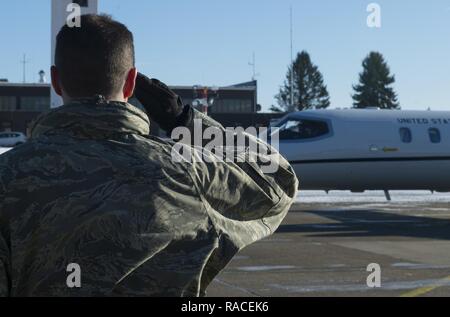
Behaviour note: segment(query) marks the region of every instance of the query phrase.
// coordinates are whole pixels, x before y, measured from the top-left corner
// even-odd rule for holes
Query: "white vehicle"
[[[27,140],[26,136],[23,133],[19,132],[0,132],[0,147],[11,147],[15,146],[20,145],[26,142]]]
[[[291,113],[282,118],[272,131],[278,131],[280,151],[293,166],[300,181],[300,188],[306,190],[350,190],[356,192],[368,190],[384,190],[389,200],[388,190],[428,190],[445,192],[450,191],[450,112],[382,110],[352,110],[313,110]]]

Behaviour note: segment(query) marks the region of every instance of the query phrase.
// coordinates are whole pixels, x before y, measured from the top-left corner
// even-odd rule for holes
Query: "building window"
[[[400,128],[399,132],[400,134],[401,141],[404,143],[411,143],[412,141],[412,134],[410,129],[408,128]]]
[[[441,137],[440,130],[436,128],[431,128],[428,130],[430,141],[433,143],[440,143],[441,141]]]
[[[16,101],[16,97],[14,96],[0,96],[0,111],[12,111],[16,110],[17,103]]]
[[[25,111],[32,111],[41,112],[50,109],[50,99],[51,98],[47,97],[37,96],[39,97],[20,97],[20,110]]]
[[[73,0],[72,2],[79,5],[81,7],[88,7],[88,0]]]
[[[279,134],[279,139],[282,140],[307,139],[311,139],[319,137],[324,136],[330,133],[330,129],[327,122],[315,120],[300,119],[296,120],[294,119],[286,122],[280,127]]]
[[[252,108],[252,101],[247,99],[220,99],[216,101],[212,107],[214,113],[251,113],[253,109]]]

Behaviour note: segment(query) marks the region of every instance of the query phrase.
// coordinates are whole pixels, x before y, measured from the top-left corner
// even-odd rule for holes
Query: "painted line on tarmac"
[[[449,286],[450,282],[450,276],[448,276],[436,282],[426,286],[421,287],[411,291],[405,293],[399,296],[402,297],[416,297],[424,295],[434,290],[444,286]]]

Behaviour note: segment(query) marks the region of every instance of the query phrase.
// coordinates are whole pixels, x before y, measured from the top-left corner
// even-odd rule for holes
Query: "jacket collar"
[[[40,115],[31,125],[31,138],[36,138],[42,135],[55,135],[68,134],[75,137],[85,138],[100,139],[108,138],[113,135],[122,134],[137,134],[147,136],[150,131],[150,124],[148,116],[142,111],[133,105],[124,102],[108,101],[102,98],[96,98],[92,99],[82,99],[71,102],[71,103],[49,111]]]

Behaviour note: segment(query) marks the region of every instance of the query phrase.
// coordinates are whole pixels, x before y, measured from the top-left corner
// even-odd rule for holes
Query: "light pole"
[[[23,55],[23,60],[21,62],[23,66],[23,83],[26,83],[26,65],[29,61],[26,58],[26,54]]]

